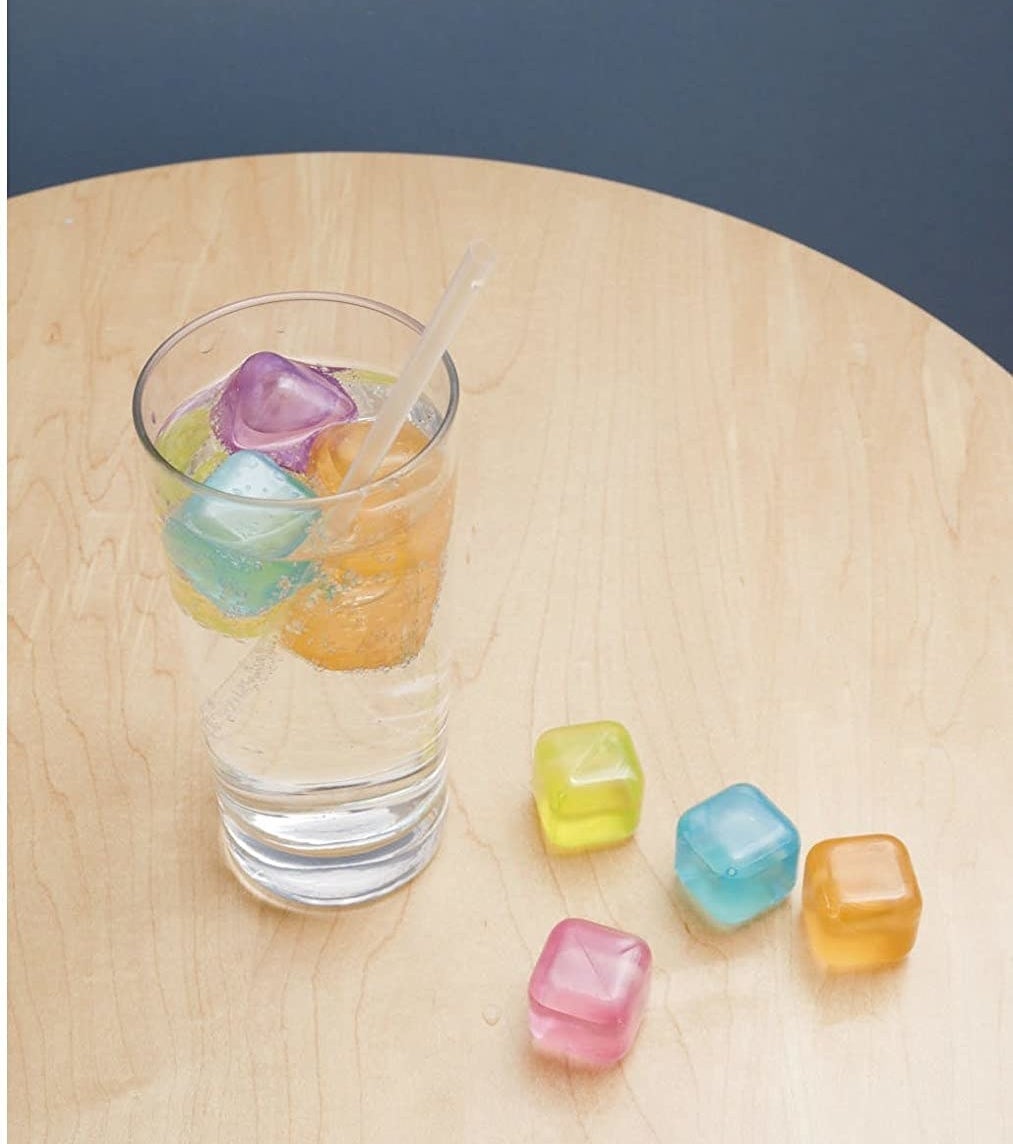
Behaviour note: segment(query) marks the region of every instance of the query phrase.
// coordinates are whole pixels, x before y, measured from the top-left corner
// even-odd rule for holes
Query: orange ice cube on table
[[[817,843],[809,852],[805,866],[803,892],[803,911],[811,949],[823,963],[837,970],[865,969],[890,964],[905,958],[915,944],[922,910],[922,897],[908,849],[893,835],[878,834],[827,839]]]

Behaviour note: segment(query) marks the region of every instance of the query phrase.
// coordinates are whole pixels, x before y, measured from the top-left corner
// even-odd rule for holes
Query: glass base
[[[390,893],[415,877],[432,859],[438,847],[447,805],[445,771],[442,762],[420,783],[379,797],[324,808],[318,803],[305,809],[251,807],[245,799],[238,801],[235,792],[219,786],[223,846],[228,863],[245,888],[274,904],[291,907],[330,908],[365,903]]]

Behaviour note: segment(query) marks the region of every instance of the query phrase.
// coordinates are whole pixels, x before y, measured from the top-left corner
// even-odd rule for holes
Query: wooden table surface
[[[1013,830],[1013,508],[1013,391],[1009,375],[945,326],[859,274],[764,230],[659,194],[543,169],[427,156],[313,155],[215,161],[128,173],[33,193],[10,204],[10,452],[9,1087],[13,1142],[612,1141],[983,1142],[1013,1139]],[[272,909],[241,891],[218,856],[214,802],[129,419],[131,385],[148,352],[182,321],[236,297],[303,287],[375,296],[426,318],[468,240],[479,236],[499,250],[500,267],[453,346],[465,388],[455,576],[457,698],[452,720],[450,817],[438,859],[412,886],[366,909],[309,916]],[[812,964],[800,925],[799,898],[735,933],[712,932],[679,900],[672,869],[675,819],[690,805],[736,779],[757,782],[797,821],[805,848],[825,836],[889,830],[908,842],[926,899],[919,944],[902,967],[872,975],[830,976]],[[572,914],[640,933],[656,956],[651,1001],[636,1047],[620,1068],[591,1076],[533,1056],[526,1031],[526,980],[550,926]],[[527,787],[533,738],[547,726],[605,716],[627,723],[648,775],[644,818],[633,843],[589,856],[546,856]]]

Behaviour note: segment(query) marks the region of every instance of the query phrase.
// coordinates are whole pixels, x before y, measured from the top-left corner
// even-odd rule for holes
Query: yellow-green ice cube
[[[643,774],[629,731],[621,724],[611,720],[559,727],[545,732],[536,743],[533,768],[533,792],[545,840],[555,850],[579,850],[603,847],[624,841],[634,833],[639,822],[644,786]]]

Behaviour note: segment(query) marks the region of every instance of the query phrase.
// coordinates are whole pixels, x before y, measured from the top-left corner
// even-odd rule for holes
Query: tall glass
[[[396,470],[353,492],[302,499],[254,499],[208,487],[173,466],[168,431],[199,392],[231,374],[248,356],[265,349],[302,362],[353,368],[358,418],[369,421],[423,329],[418,321],[388,306],[364,298],[328,293],[296,293],[248,299],[223,307],[186,325],[160,345],[140,372],[132,409],[168,561],[169,576],[217,788],[225,853],[240,881],[259,894],[284,903],[331,907],[373,899],[408,881],[429,862],[438,844],[446,805],[445,766],[449,679],[444,578],[454,492],[454,421],[459,381],[450,355],[445,355],[410,417],[418,450]]]

